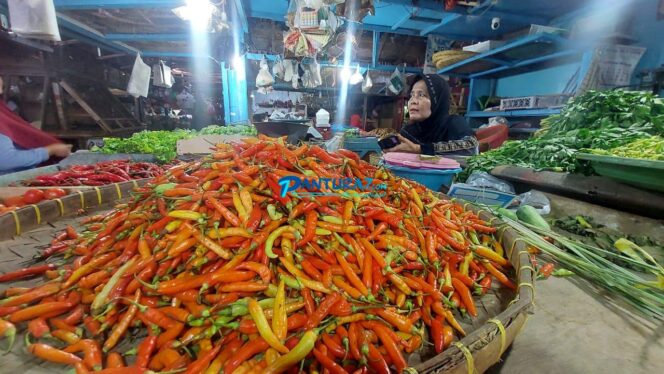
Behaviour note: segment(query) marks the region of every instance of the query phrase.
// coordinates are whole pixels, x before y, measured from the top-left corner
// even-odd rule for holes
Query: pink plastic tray
[[[425,169],[456,169],[460,167],[460,165],[457,161],[450,159],[440,157],[438,160],[430,160],[420,158],[421,155],[409,153],[390,152],[383,155],[384,159],[388,164],[412,168]]]

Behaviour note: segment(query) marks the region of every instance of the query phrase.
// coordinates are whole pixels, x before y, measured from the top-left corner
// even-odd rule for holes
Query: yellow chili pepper
[[[294,227],[290,226],[283,226],[270,233],[265,243],[265,253],[268,257],[273,259],[278,257],[272,250],[275,240],[282,235],[287,232],[291,232],[297,236],[299,236],[299,232]]]
[[[411,188],[410,192],[414,202],[423,213],[424,210],[424,206],[417,192],[414,188]]]
[[[332,233],[332,231],[320,228],[316,228],[315,230],[315,234],[320,236],[324,236],[331,235]]]
[[[266,368],[263,371],[264,374],[272,374],[281,373],[292,366],[303,360],[313,349],[319,334],[316,329],[306,331],[296,346],[288,353],[280,357]]]
[[[341,225],[345,224],[344,223],[343,219],[339,217],[333,216],[323,216],[321,219],[326,222]]]
[[[168,213],[168,216],[171,217],[186,220],[191,220],[196,221],[202,218],[201,214],[197,212],[189,210],[175,210]]]
[[[507,260],[489,248],[484,246],[478,245],[473,248],[476,253],[481,256],[497,263],[502,266],[506,266],[509,262]]]
[[[459,268],[459,272],[464,275],[468,275],[469,269],[469,264],[473,257],[472,253],[469,252],[469,253],[465,255],[464,260],[460,266]]]
[[[210,238],[215,239],[239,236],[237,237],[251,238],[254,236],[245,229],[240,227],[228,227],[230,228],[213,229],[207,232],[207,236]]]
[[[239,196],[242,204],[244,208],[247,215],[248,216],[250,215],[252,210],[253,210],[253,203],[250,191],[246,188],[244,188],[240,191]]]
[[[284,257],[288,259],[291,262],[293,262],[293,248],[291,240],[286,238],[283,238],[281,242],[281,248],[284,254]]]
[[[313,290],[323,292],[328,294],[332,292],[320,282],[314,281],[309,278],[290,261],[284,257],[280,257],[280,260],[284,266],[291,274],[295,276],[298,281],[305,287]]]
[[[170,233],[174,232],[182,223],[182,221],[180,220],[176,220],[169,222],[165,227],[166,231]]]
[[[451,274],[449,267],[449,263],[446,263],[444,271],[445,277],[444,285],[449,288],[453,288]]]
[[[237,191],[232,192],[232,198],[234,206],[238,213],[238,215],[240,219],[243,223],[246,222],[249,216],[247,212]]]
[[[284,341],[287,335],[287,316],[285,312],[285,282],[281,279],[277,288],[277,292],[275,298],[275,302],[273,315],[272,322],[272,330],[274,331],[275,335],[280,341]]]
[[[259,304],[253,297],[248,300],[248,310],[257,327],[258,331],[261,336],[271,347],[280,352],[285,354],[289,352],[288,348],[280,342],[270,327],[263,311],[263,310]]]
[[[504,250],[502,245],[499,241],[495,240],[493,240],[493,246],[496,253],[502,257],[504,256]]]

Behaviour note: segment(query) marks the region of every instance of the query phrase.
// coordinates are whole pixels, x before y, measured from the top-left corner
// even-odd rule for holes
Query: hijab
[[[473,136],[474,134],[462,117],[449,114],[451,93],[449,85],[441,76],[434,74],[429,74],[425,75],[418,75],[413,83],[413,85],[422,79],[425,82],[429,95],[431,103],[431,115],[425,120],[408,125],[401,131],[401,135],[419,144],[458,140],[468,136]]]

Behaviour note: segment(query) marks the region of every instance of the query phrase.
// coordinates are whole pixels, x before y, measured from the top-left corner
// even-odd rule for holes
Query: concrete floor
[[[503,361],[490,369],[488,373],[581,373],[585,374],[600,373],[604,374],[621,373],[664,373],[664,323],[655,324],[639,317],[621,303],[607,297],[604,292],[575,277],[563,278],[551,278],[536,282],[535,314],[530,317],[523,330],[503,357]],[[550,195],[554,215],[584,214],[594,216],[596,221],[610,225],[625,232],[640,235],[649,235],[661,239],[664,234],[662,222],[622,213],[573,200]]]
[[[566,373],[601,374],[614,373],[664,373],[664,324],[657,325],[649,323],[603,298],[601,292],[587,288],[585,281],[575,285],[573,278],[553,278],[536,282],[535,314],[529,318],[523,330],[503,357],[503,361],[490,369],[488,373]]]

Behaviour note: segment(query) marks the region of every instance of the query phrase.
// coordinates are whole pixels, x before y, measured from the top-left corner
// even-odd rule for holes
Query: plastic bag
[[[349,82],[351,85],[355,85],[361,83],[364,79],[363,75],[361,73],[359,65],[358,65],[356,70],[351,76]]]
[[[551,206],[550,201],[547,196],[541,192],[534,190],[518,195],[514,200],[519,202],[519,206],[528,205],[533,207],[537,210],[540,215],[548,215],[551,211]]]
[[[171,88],[174,82],[173,77],[171,73],[171,68],[165,65],[163,61],[161,61],[157,64],[153,65],[152,69],[153,79],[153,85],[160,87]]]
[[[8,0],[8,5],[11,27],[14,32],[20,36],[40,39],[52,41],[61,41],[54,4],[53,0]]]
[[[281,62],[284,68],[284,75],[283,80],[286,82],[291,82],[293,77],[293,61],[291,60],[285,60]]]
[[[272,90],[272,86],[274,83],[274,79],[269,72],[269,68],[267,60],[263,58],[260,63],[260,68],[256,78],[256,87],[258,88],[258,92],[263,93],[261,94],[266,94]]]
[[[371,78],[369,70],[367,70],[366,76],[362,85],[362,87],[361,89],[363,93],[368,93],[371,89],[373,86],[373,82]]]
[[[127,93],[135,97],[147,97],[149,90],[151,74],[151,70],[150,66],[144,63],[139,54],[137,54],[127,88]]]
[[[285,74],[284,61],[282,61],[280,57],[277,57],[274,64],[272,69],[272,73],[275,79],[277,79],[284,80]]]
[[[321,67],[316,58],[314,56],[314,58],[309,66],[311,72],[312,80],[315,88],[316,87],[322,85]]]
[[[395,68],[395,70],[391,76],[389,81],[388,88],[394,95],[398,95],[404,88],[405,84],[400,72],[399,72],[398,68]]]
[[[292,78],[291,80],[293,89],[298,89],[299,81],[300,78],[299,73],[299,62],[294,60],[292,61],[293,71]]]
[[[466,184],[474,187],[487,188],[510,194],[514,194],[515,192],[514,188],[511,184],[493,176],[485,172],[475,171],[467,178]]]

